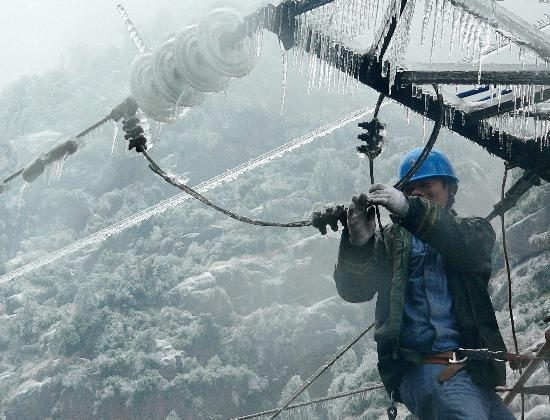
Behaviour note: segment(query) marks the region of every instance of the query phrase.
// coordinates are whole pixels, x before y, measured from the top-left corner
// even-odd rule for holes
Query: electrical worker
[[[368,193],[353,197],[347,216],[347,225],[342,234],[337,265],[334,274],[337,290],[341,297],[350,302],[368,301],[377,294],[375,339],[377,343],[379,373],[387,391],[422,420],[443,419],[515,419],[492,388],[505,384],[505,364],[497,361],[464,360],[454,351],[460,348],[506,351],[487,289],[491,271],[491,254],[495,239],[494,229],[486,219],[475,217],[459,217],[452,208],[458,187],[458,179],[448,158],[440,151],[433,149],[417,172],[405,186],[404,192],[383,184],[371,185]],[[382,235],[376,229],[374,208],[365,203],[383,206],[390,212],[393,223],[385,227]],[[423,148],[417,148],[408,153],[400,163],[399,178],[403,177],[419,156]]]

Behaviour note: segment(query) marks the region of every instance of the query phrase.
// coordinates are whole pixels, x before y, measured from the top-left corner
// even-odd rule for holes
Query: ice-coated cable
[[[257,226],[272,227],[283,227],[287,228],[296,227],[304,227],[312,225],[311,220],[306,220],[288,223],[268,222],[249,218],[238,214],[219,206],[192,188],[179,181],[177,177],[171,176],[164,171],[151,157],[146,150],[139,150],[138,153],[142,153],[149,162],[150,169],[169,183],[174,186],[175,186],[191,196],[217,211],[225,215],[241,222]]]
[[[347,342],[342,349],[337,352],[313,374],[304,382],[304,384],[289,397],[285,401],[280,408],[277,409],[269,419],[272,420],[279,416],[279,414],[289,407],[292,402],[308,389],[307,388],[338,360],[343,355],[356,343],[374,327],[375,323],[373,322],[358,334]]]
[[[0,276],[0,287],[10,281],[76,252],[94,245],[100,244],[109,238],[152,217],[163,213],[170,209],[179,207],[190,200],[190,196],[183,192],[143,210],[53,252]],[[220,186],[231,182],[243,175],[255,169],[263,166],[297,149],[329,134],[336,130],[365,117],[375,110],[371,107],[357,110],[341,118],[308,133],[238,166],[199,184],[194,188],[199,192],[204,193]],[[385,101],[382,106],[388,105],[389,101]]]
[[[379,207],[378,205],[375,205],[375,210],[377,221],[381,235],[383,241],[385,241],[382,223],[381,222],[381,217]],[[378,98],[376,105],[374,114],[372,119],[376,119],[380,110],[380,108],[385,97],[385,93],[381,93]],[[369,169],[371,186],[375,183],[374,176],[374,162],[373,157],[369,156]]]
[[[75,136],[75,139],[79,139],[84,137],[88,134],[92,132],[107,122],[112,119],[112,114],[109,114],[102,119],[92,125],[81,132]],[[20,169],[3,180],[4,181],[0,180],[0,184],[7,184],[21,175],[22,175],[26,167]]]
[[[419,156],[409,170],[394,186],[396,188],[402,190],[422,165],[431,151],[438,137],[440,130],[444,123],[445,113],[443,97],[438,86],[433,84],[437,96],[440,109],[439,118],[435,122],[430,138]]]
[[[507,276],[508,292],[508,307],[515,353],[519,356],[519,349],[515,324],[513,309],[513,298],[512,287],[511,270],[507,248],[505,222],[505,214],[503,211],[500,215],[501,220],[502,242]],[[501,191],[501,202],[504,202],[507,177],[509,168],[505,162],[505,167],[503,177]],[[525,397],[523,393],[521,395],[521,419],[523,420],[525,416]],[[523,373],[521,367],[519,373]]]
[[[338,399],[344,398],[373,391],[384,388],[384,385],[380,383],[375,383],[375,384],[357,389],[345,392],[330,395],[299,403],[292,404],[288,406],[285,410],[289,410],[303,407],[317,404]],[[232,420],[248,420],[259,417],[267,416],[267,415],[275,413],[278,409],[274,409],[243,416],[230,419]]]

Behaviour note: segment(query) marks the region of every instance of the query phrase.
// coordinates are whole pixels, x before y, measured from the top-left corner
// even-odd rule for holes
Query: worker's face
[[[404,192],[407,196],[418,196],[436,203],[442,207],[447,208],[450,198],[449,186],[444,183],[440,178],[427,178],[412,182],[405,187]]]

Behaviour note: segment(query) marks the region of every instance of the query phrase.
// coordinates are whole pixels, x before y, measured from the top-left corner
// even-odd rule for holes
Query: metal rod
[[[521,392],[521,390],[530,377],[531,377],[541,362],[543,357],[550,351],[550,328],[545,333],[545,337],[546,341],[536,355],[536,356],[541,358],[540,359],[536,359],[530,362],[516,383],[510,391],[506,395],[503,400],[504,404],[509,405],[517,394]]]
[[[453,64],[451,68],[449,64],[437,63],[430,64],[426,63],[419,63],[417,64],[407,64],[404,69],[397,72],[396,79],[396,84],[430,84],[434,83],[443,84],[451,84],[474,85],[481,84],[488,85],[492,84],[509,85],[550,85],[550,69],[543,67],[532,65],[521,65],[489,64],[485,65],[481,74],[469,64]]]

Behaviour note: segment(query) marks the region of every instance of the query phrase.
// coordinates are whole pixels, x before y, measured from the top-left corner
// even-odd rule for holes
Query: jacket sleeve
[[[474,217],[462,218],[457,216],[450,211],[432,202],[419,197],[409,197],[409,211],[406,217],[401,219],[392,218],[394,221],[400,224],[419,239],[434,247],[442,256],[446,264],[458,266],[463,270],[472,271],[491,271],[491,255],[496,235],[490,223],[485,218]]]
[[[385,247],[378,233],[378,232],[365,244],[357,247],[349,242],[349,230],[345,228],[342,234],[339,250],[338,261],[334,273],[334,278],[339,295],[345,300],[349,302],[362,302],[372,299],[377,292],[379,283],[383,275],[383,260],[385,252]]]

